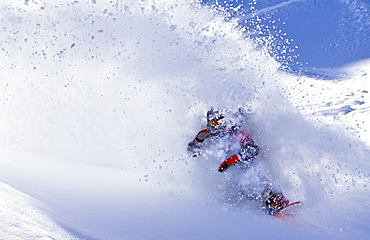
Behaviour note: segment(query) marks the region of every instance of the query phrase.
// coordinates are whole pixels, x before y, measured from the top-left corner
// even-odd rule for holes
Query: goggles
[[[217,119],[211,119],[208,121],[209,125],[214,127],[217,126],[224,125],[226,122],[224,117],[221,117]]]

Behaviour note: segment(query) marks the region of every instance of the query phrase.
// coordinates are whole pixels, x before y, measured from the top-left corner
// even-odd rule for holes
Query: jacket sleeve
[[[188,143],[188,149],[187,147],[188,153],[189,155],[195,157],[199,156],[201,153],[202,142],[206,139],[211,137],[215,134],[213,134],[207,129],[203,129],[196,135],[195,139]]]
[[[204,129],[200,131],[196,136],[194,140],[199,143],[203,142],[204,140],[209,138],[213,136],[213,135],[208,129]]]

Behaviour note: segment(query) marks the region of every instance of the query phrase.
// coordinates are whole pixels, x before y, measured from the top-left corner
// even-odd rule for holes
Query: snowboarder
[[[206,139],[214,138],[222,138],[226,137],[230,141],[239,143],[239,149],[236,154],[234,154],[221,163],[218,169],[219,172],[223,172],[233,165],[239,162],[245,162],[250,163],[255,160],[259,152],[259,147],[250,134],[241,126],[235,124],[231,121],[226,119],[223,113],[212,108],[207,113],[207,128],[200,131],[192,141],[188,143],[188,152],[190,156],[196,157],[200,155],[203,143]],[[260,195],[253,199],[262,201],[262,207],[269,215],[275,215],[289,204],[289,202],[281,192],[273,189],[269,183]],[[236,116],[244,113],[241,108]]]
[[[240,146],[240,150],[235,154],[231,156],[220,164],[218,171],[223,172],[233,165],[241,161],[246,162],[253,162],[257,156],[259,151],[259,147],[250,134],[244,129],[242,127],[232,123],[231,121],[227,121],[224,115],[218,110],[214,110],[212,107],[207,113],[207,128],[200,131],[196,136],[193,141],[188,143],[188,151],[191,156],[196,157],[200,155],[203,142],[207,139],[214,137],[228,137],[232,141],[239,142]],[[241,113],[241,110],[238,112]]]

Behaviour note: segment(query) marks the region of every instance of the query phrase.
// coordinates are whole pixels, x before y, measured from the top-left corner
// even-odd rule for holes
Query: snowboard
[[[275,217],[282,220],[288,220],[294,217],[294,216],[298,210],[302,205],[301,201],[297,201],[289,204],[273,216]]]

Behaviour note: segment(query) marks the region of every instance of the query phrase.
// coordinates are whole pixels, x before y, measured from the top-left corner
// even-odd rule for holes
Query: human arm
[[[205,140],[213,136],[215,136],[215,133],[213,133],[208,129],[204,129],[200,131],[192,141],[188,143],[188,147],[187,149],[190,156],[196,157],[200,155],[200,150],[204,141]]]
[[[245,143],[238,153],[232,156],[221,163],[218,169],[219,172],[223,172],[229,168],[231,166],[241,161],[246,162],[253,162],[254,160],[257,156],[259,151],[259,147],[255,141],[252,140]]]

